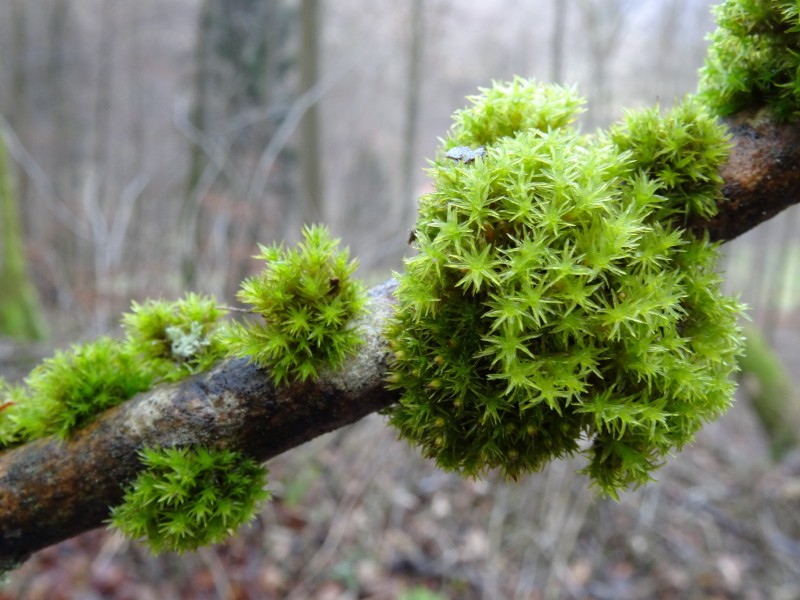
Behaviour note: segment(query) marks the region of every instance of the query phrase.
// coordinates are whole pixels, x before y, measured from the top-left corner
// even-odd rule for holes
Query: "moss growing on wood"
[[[149,300],[141,304],[134,302],[131,311],[123,316],[122,324],[126,334],[125,345],[128,351],[140,356],[154,376],[163,381],[174,381],[205,370],[226,356],[226,350],[222,340],[222,325],[220,320],[224,312],[217,304],[214,298],[191,293],[179,301]]]
[[[133,539],[140,539],[156,554],[166,551],[182,552],[195,550],[201,546],[221,542],[242,525],[253,519],[262,502],[270,497],[265,488],[267,471],[256,462],[233,451],[202,448],[146,448],[139,455],[145,468],[128,488],[123,503],[112,510],[111,525]]]
[[[727,0],[714,9],[718,27],[710,37],[711,44],[701,75],[700,96],[707,105],[721,115],[728,115],[746,108],[757,106],[769,106],[781,121],[796,118],[800,112],[800,6],[795,0]]]
[[[511,479],[539,469],[553,459],[582,452],[590,459],[585,471],[607,495],[647,481],[669,452],[689,442],[704,422],[717,417],[729,407],[734,386],[730,379],[742,341],[736,321],[741,306],[719,292],[716,245],[687,236],[678,226],[689,214],[713,215],[719,195],[718,167],[727,157],[728,139],[723,128],[713,122],[698,103],[688,100],[665,115],[654,110],[631,113],[606,135],[582,136],[571,124],[581,108],[573,90],[517,79],[485,90],[455,116],[455,124],[431,169],[435,190],[421,199],[415,244],[420,253],[407,259],[398,290],[399,310],[388,332],[394,353],[390,384],[403,390],[401,402],[390,411],[392,425],[442,467],[475,476],[495,467]],[[451,148],[485,146],[485,154],[468,161],[448,159]]]
[[[303,240],[296,249],[285,249],[281,246],[262,247],[258,258],[266,262],[261,274],[243,281],[238,298],[252,307],[252,311],[263,319],[233,324],[227,337],[230,350],[234,355],[248,358],[260,366],[268,367],[276,384],[298,380],[315,379],[321,368],[338,366],[362,344],[362,338],[352,323],[364,311],[367,296],[362,283],[352,277],[358,262],[349,260],[349,250],[338,250],[339,240],[332,239],[324,226],[312,226],[304,229]]]
[[[189,293],[184,299],[176,301],[151,300],[141,304],[133,303],[132,312],[124,315],[122,321],[126,335],[122,340],[104,337],[57,352],[32,370],[21,385],[0,384],[0,449],[48,435],[56,434],[63,438],[92,421],[96,415],[150,388],[158,382],[175,381],[208,368],[226,355],[221,339],[221,310],[213,299]]]

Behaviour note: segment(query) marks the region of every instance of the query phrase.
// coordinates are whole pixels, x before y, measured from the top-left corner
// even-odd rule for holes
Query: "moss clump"
[[[472,104],[469,110],[457,111],[454,116],[455,125],[449,133],[446,147],[469,146],[481,146],[493,143],[502,137],[513,137],[517,132],[533,130],[545,131],[569,126],[583,109],[583,100],[574,88],[537,85],[535,81],[517,77],[508,83],[496,82],[489,88],[480,89],[481,94],[467,98]]]
[[[629,168],[648,177],[659,186],[657,191],[663,198],[662,205],[650,216],[661,223],[672,218],[679,227],[693,217],[708,219],[717,214],[717,204],[725,198],[720,191],[723,181],[718,169],[726,160],[730,146],[730,135],[696,99],[688,98],[663,115],[658,106],[634,111],[627,111],[623,120],[609,129],[608,138],[619,150],[627,153]]]
[[[583,452],[590,459],[585,471],[607,495],[647,481],[667,453],[691,440],[704,421],[717,417],[729,406],[734,385],[729,378],[742,343],[736,321],[740,306],[719,292],[715,245],[690,237],[675,226],[689,214],[712,215],[718,194],[716,169],[726,156],[728,144],[724,131],[690,101],[664,116],[652,111],[631,114],[607,135],[584,137],[569,125],[581,108],[572,91],[518,80],[497,85],[472,99],[472,106],[456,114],[454,128],[431,170],[435,190],[421,199],[416,234],[417,255],[407,259],[398,290],[399,309],[388,333],[394,353],[390,383],[403,391],[400,403],[390,410],[392,425],[442,467],[473,476],[495,467],[511,478],[539,469],[551,459]],[[485,144],[486,155],[467,162],[446,159],[448,149]],[[691,149],[689,162],[679,156],[681,149]]]
[[[714,9],[718,28],[710,37],[711,44],[704,66],[701,71],[700,96],[706,104],[721,115],[728,115],[748,107],[766,105],[772,107],[777,117],[783,121],[796,117],[800,111],[800,7],[795,0],[727,0]]]
[[[124,315],[122,321],[126,336],[121,340],[105,337],[83,344],[77,344],[46,359],[25,378],[24,385],[10,385],[0,380],[0,449],[52,434],[56,434],[63,438],[92,421],[96,415],[150,388],[159,381],[175,381],[208,368],[227,354],[221,340],[221,311],[213,299],[189,293],[185,299],[174,301],[148,301],[143,304],[133,303],[132,312]]]
[[[142,304],[134,302],[131,311],[123,316],[122,324],[126,334],[125,346],[130,352],[138,354],[152,373],[162,381],[175,381],[192,374],[206,370],[226,355],[226,350],[222,340],[220,319],[224,313],[213,298],[190,293],[185,298],[177,301],[149,300]]]
[[[146,448],[139,454],[145,468],[125,493],[124,503],[112,510],[111,525],[131,538],[142,539],[153,552],[194,550],[203,545],[221,542],[240,526],[253,518],[260,503],[268,498],[269,494],[265,489],[267,472],[257,462],[234,451],[199,448]]]
[[[228,340],[230,351],[235,355],[249,358],[258,365],[268,367],[276,384],[317,377],[320,367],[338,367],[363,341],[351,322],[363,312],[366,302],[366,292],[361,282],[352,277],[357,267],[357,261],[350,261],[348,249],[338,250],[339,241],[330,238],[328,231],[322,225],[304,228],[303,240],[296,249],[284,250],[282,246],[260,247],[261,253],[256,257],[267,262],[261,274],[243,281],[238,297],[241,301],[252,305],[252,310],[263,318],[263,322],[246,321],[232,325]]]
[[[5,430],[2,441],[9,445],[52,434],[65,437],[73,431],[86,425],[99,413],[120,403],[149,388],[154,382],[153,374],[144,366],[138,356],[124,348],[116,340],[104,337],[88,343],[74,346],[68,351],[59,351],[31,371],[24,381],[25,385],[7,388],[7,402],[12,402],[0,415],[0,431]]]

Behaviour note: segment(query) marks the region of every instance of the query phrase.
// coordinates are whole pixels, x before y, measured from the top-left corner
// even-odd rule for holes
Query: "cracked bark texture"
[[[388,349],[380,331],[393,310],[395,283],[391,281],[370,290],[369,314],[362,321],[367,344],[342,369],[324,374],[318,381],[295,384],[276,389],[267,373],[242,360],[227,360],[207,373],[142,394],[100,416],[91,425],[65,441],[46,438],[0,453],[0,571],[12,568],[35,551],[98,526],[108,517],[109,507],[119,503],[125,486],[141,469],[136,452],[144,446],[201,444],[238,450],[264,461],[322,434],[354,422],[397,401],[398,394],[384,387]],[[719,214],[710,221],[688,223],[689,230],[700,236],[706,230],[713,241],[731,240],[797,201],[800,185],[800,127],[779,125],[757,111],[727,119],[735,143],[729,160],[721,171],[725,182]]]

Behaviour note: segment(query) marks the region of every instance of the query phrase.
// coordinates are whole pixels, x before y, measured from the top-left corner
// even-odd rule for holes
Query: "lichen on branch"
[[[122,316],[122,324],[125,334],[125,345],[129,352],[140,357],[154,376],[163,381],[177,381],[188,376],[208,369],[227,355],[222,339],[224,311],[213,297],[188,292],[184,298],[176,301],[148,300],[143,303],[132,302],[131,311]]]

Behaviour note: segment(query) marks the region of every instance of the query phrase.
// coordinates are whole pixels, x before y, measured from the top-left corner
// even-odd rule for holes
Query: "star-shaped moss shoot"
[[[658,111],[631,113],[607,135],[581,136],[571,124],[582,107],[574,90],[517,79],[482,91],[467,108],[456,113],[454,126],[430,171],[435,190],[421,198],[415,238],[418,254],[406,259],[397,294],[400,305],[388,332],[393,354],[390,384],[402,390],[402,399],[390,412],[392,425],[442,467],[475,476],[495,467],[511,479],[540,469],[552,459],[582,453],[590,460],[585,471],[604,493],[614,496],[623,488],[647,482],[668,453],[691,440],[702,424],[727,410],[735,387],[730,377],[743,341],[736,323],[741,305],[720,293],[716,247],[678,228],[689,213],[713,214],[719,194],[717,169],[727,156],[728,137],[692,99],[662,117]],[[448,148],[485,146],[486,154],[468,163],[447,159]]]
[[[140,454],[144,469],[126,491],[123,503],[112,510],[111,525],[132,539],[140,539],[156,554],[166,551],[190,551],[202,546],[223,541],[238,528],[252,519],[260,505],[270,495],[265,489],[267,472],[256,461],[233,451],[201,448],[146,448]]]
[[[800,4],[794,0],[727,0],[714,8],[718,28],[710,38],[711,42],[704,66],[701,71],[700,94],[704,101],[721,115],[727,115],[751,106],[769,105],[779,119],[784,120],[797,117],[800,112]]]
[[[285,250],[282,246],[260,247],[258,258],[267,262],[261,274],[243,281],[238,297],[241,301],[252,305],[252,310],[263,318],[262,322],[245,321],[233,324],[228,340],[231,352],[235,355],[249,358],[258,365],[268,367],[276,384],[317,377],[320,368],[341,366],[348,355],[356,350],[363,341],[353,321],[364,312],[367,295],[362,283],[352,277],[358,262],[349,260],[349,250],[338,250],[339,240],[332,239],[324,226],[304,227],[302,242],[294,249]]]

